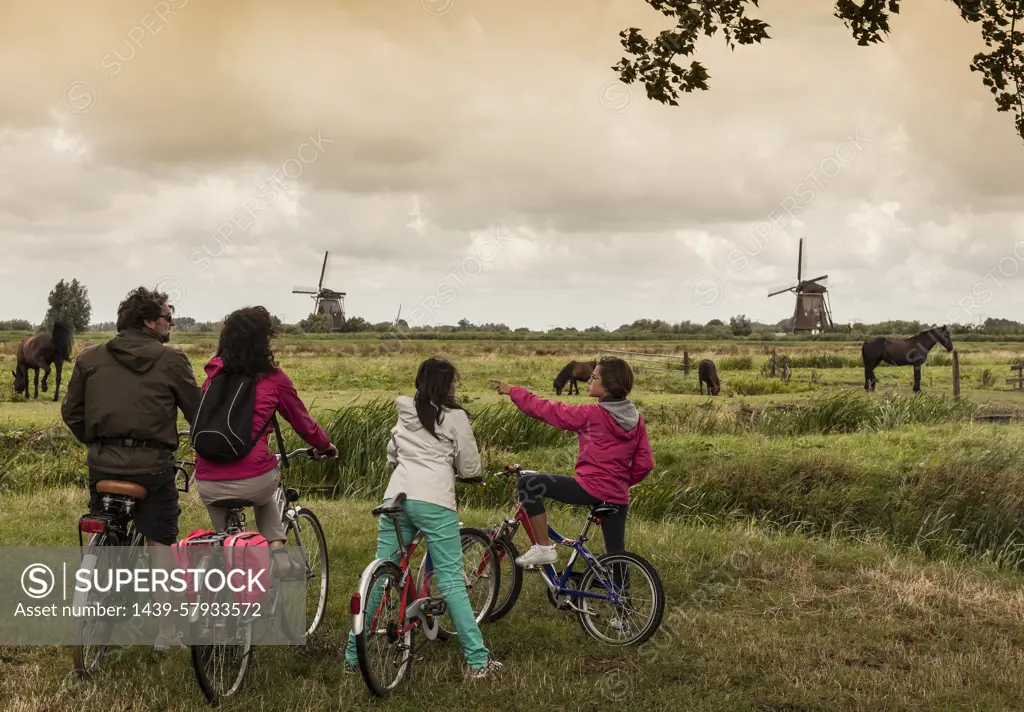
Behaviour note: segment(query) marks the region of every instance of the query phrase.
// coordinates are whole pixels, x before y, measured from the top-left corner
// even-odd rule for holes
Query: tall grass
[[[633,491],[631,511],[637,517],[755,518],[775,526],[853,536],[879,532],[900,544],[931,552],[954,550],[1013,564],[1024,562],[1024,433],[1001,426],[964,424],[976,411],[969,401],[928,395],[872,397],[850,392],[819,397],[806,404],[757,408],[712,401],[705,404],[642,407],[651,435],[657,469]],[[387,481],[386,443],[397,416],[393,400],[380,399],[323,413],[320,419],[340,453],[338,460],[314,463],[297,460],[285,476],[287,482],[324,496],[379,500]],[[575,435],[530,419],[505,402],[473,412],[473,425],[488,473],[514,461],[546,472],[571,472],[576,455]],[[64,429],[19,430],[0,430],[0,491],[31,491],[45,486],[85,484],[84,449]],[[505,507],[509,502],[511,482],[467,491],[466,503]]]

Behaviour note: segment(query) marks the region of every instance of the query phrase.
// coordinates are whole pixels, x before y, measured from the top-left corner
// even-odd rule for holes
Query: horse
[[[719,395],[720,391],[720,383],[715,365],[710,359],[704,359],[699,362],[698,371],[698,377],[702,396],[704,393],[704,384],[708,383],[708,395],[713,396]]]
[[[39,369],[43,369],[42,389],[44,393],[48,390],[48,380],[51,364],[55,366],[56,385],[53,401],[58,402],[63,364],[71,361],[73,342],[73,333],[70,327],[62,323],[56,323],[49,334],[43,333],[25,337],[19,345],[16,356],[16,370],[12,371],[14,378],[14,394],[24,393],[25,397],[29,398],[29,388],[28,369],[34,370],[35,399],[39,397]]]
[[[572,360],[566,364],[557,375],[554,380],[553,384],[556,395],[561,395],[562,390],[566,383],[570,384],[566,395],[572,395],[574,387],[577,395],[579,394],[578,381],[588,381],[597,365],[597,361],[580,361]]]
[[[882,362],[896,366],[912,365],[914,370],[914,392],[920,392],[920,382],[921,368],[925,362],[929,351],[936,343],[940,344],[949,352],[953,350],[953,346],[947,325],[926,330],[908,339],[889,339],[880,337],[866,341],[862,346],[862,358],[865,374],[865,391],[874,392],[877,381],[874,375],[874,369]]]

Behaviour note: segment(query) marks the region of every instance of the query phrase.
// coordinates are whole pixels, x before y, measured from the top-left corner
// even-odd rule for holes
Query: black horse
[[[557,395],[561,395],[562,390],[568,381],[569,385],[567,395],[572,395],[574,387],[577,395],[579,394],[578,381],[582,381],[586,382],[591,376],[597,365],[597,361],[580,361],[572,360],[564,366],[554,379],[553,386]]]
[[[949,352],[954,350],[947,324],[941,327],[934,327],[908,339],[890,339],[879,337],[865,342],[862,346],[862,357],[865,373],[865,390],[873,392],[877,381],[874,375],[874,369],[882,362],[896,366],[912,365],[914,369],[914,392],[920,392],[920,382],[921,368],[927,358],[928,353],[935,344],[940,344]]]
[[[73,333],[70,327],[60,322],[53,326],[51,334],[43,333],[25,337],[20,344],[16,356],[16,370],[12,372],[14,379],[14,394],[24,393],[25,397],[29,398],[29,388],[28,369],[34,370],[35,398],[39,396],[39,370],[43,369],[42,391],[47,392],[51,364],[55,365],[56,377],[56,386],[53,400],[58,402],[63,363],[70,361],[73,344]]]
[[[710,359],[704,359],[699,362],[698,371],[698,377],[702,396],[704,393],[704,384],[707,383],[708,387],[708,395],[715,396],[719,395],[720,391],[720,383],[715,365]]]

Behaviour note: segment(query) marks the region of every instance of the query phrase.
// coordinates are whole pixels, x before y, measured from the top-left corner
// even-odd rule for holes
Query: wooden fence
[[[683,357],[664,354],[656,354],[605,349],[601,349],[599,357],[610,356],[617,357],[627,361],[634,372],[644,372],[659,371],[663,372],[674,371],[681,371],[688,377],[692,366],[688,352],[684,352]]]

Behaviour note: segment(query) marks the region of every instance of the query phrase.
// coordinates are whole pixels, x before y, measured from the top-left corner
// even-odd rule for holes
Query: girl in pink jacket
[[[587,384],[587,395],[599,399],[596,404],[574,406],[545,400],[520,387],[494,379],[498,393],[509,396],[515,405],[525,414],[564,430],[578,432],[579,449],[575,477],[540,473],[522,477],[518,483],[519,498],[528,515],[537,543],[515,561],[522,567],[556,563],[557,553],[548,536],[547,521],[542,496],[573,505],[590,505],[604,502],[618,505],[618,513],[603,517],[602,528],[606,553],[622,552],[625,547],[625,522],[629,500],[629,488],[640,482],[653,470],[654,462],[644,420],[628,397],[633,385],[633,374],[628,364],[619,358],[607,357],[600,360]]]

